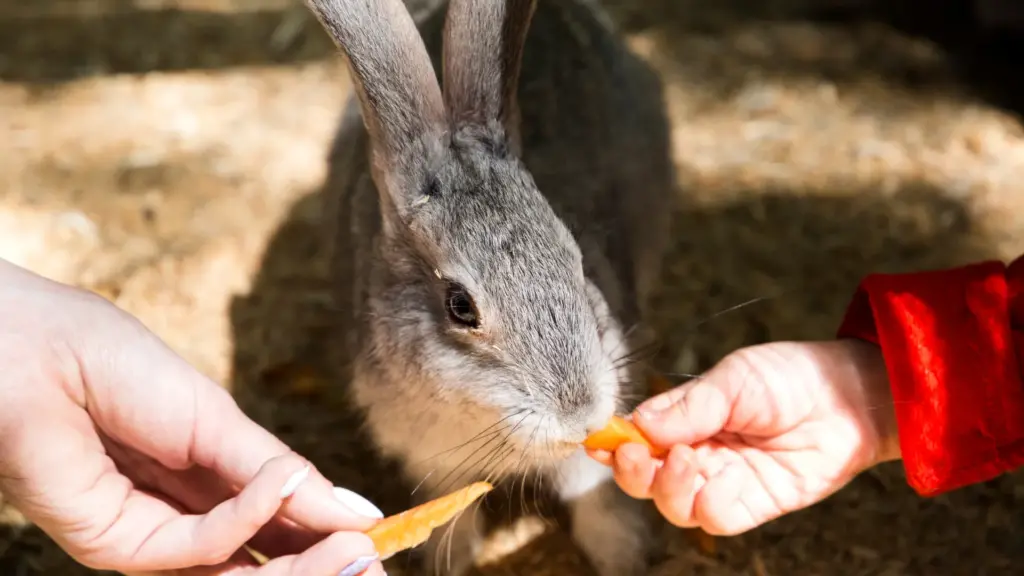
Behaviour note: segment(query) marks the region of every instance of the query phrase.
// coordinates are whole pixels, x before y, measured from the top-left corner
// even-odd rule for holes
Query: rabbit
[[[616,413],[628,413],[644,393],[645,362],[634,361],[651,340],[645,321],[667,243],[675,184],[660,78],[625,47],[599,8],[583,0],[453,0],[416,23],[401,0],[306,0],[342,53],[354,88],[331,149],[325,189],[337,288],[338,318],[344,337],[337,361],[345,364],[348,390],[377,449],[400,463],[421,502],[474,480],[500,481],[537,475],[567,507],[572,538],[600,576],[645,575],[653,530],[648,505],[623,494],[610,470],[587,456],[579,443]],[[443,530],[437,529],[422,549],[425,573],[463,575],[474,563],[485,533],[482,515],[473,507]]]

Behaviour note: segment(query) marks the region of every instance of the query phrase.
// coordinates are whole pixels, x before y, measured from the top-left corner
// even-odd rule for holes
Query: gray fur
[[[349,339],[339,354],[351,370],[351,391],[379,448],[400,459],[425,500],[475,479],[499,480],[528,473],[543,474],[571,508],[574,537],[602,576],[634,576],[644,573],[645,507],[616,490],[608,470],[574,447],[590,431],[633,406],[644,374],[638,365],[615,364],[633,350],[644,331],[629,330],[642,321],[666,243],[673,185],[659,79],[625,48],[587,0],[506,1],[454,0],[446,20],[443,8],[425,18],[420,25],[426,53],[400,0],[308,0],[348,59],[359,90],[347,109],[332,153],[328,182],[341,322]],[[428,548],[427,570],[448,567],[459,575],[471,564],[479,539],[476,519],[465,517],[448,559],[438,531]],[[475,300],[482,324],[474,330],[450,323],[443,305],[447,281],[462,284]],[[444,71],[445,92],[437,86],[435,70]]]

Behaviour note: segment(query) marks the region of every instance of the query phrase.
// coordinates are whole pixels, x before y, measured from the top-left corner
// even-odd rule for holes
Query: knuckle
[[[271,519],[279,506],[279,502],[273,494],[266,497],[255,495],[248,499],[244,497],[235,500],[232,504],[232,515],[235,519],[234,526],[239,534],[254,535]]]
[[[723,360],[721,365],[723,370],[729,375],[731,379],[737,382],[744,383],[748,382],[752,377],[757,377],[760,372],[760,356],[757,350],[753,348],[743,348],[730,354]]]
[[[726,376],[722,380],[723,385],[716,392],[724,396],[726,400],[740,396],[741,390],[743,395],[750,395],[752,391],[759,391],[765,388],[774,369],[772,359],[766,355],[764,350],[756,346],[736,351],[726,357],[721,363],[720,370]]]

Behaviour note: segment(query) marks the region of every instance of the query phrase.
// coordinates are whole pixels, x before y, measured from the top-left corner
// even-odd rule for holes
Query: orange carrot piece
[[[382,561],[398,553],[415,547],[425,542],[436,528],[449,522],[478,499],[493,489],[493,485],[487,482],[477,482],[431,501],[378,521],[374,526],[365,532],[374,543],[377,552]],[[268,561],[267,557],[252,548],[246,547],[247,551],[262,565]]]
[[[614,416],[604,428],[592,434],[583,442],[583,446],[590,450],[602,450],[613,452],[624,443],[636,443],[646,446],[653,457],[664,457],[668,452],[653,445],[633,423],[619,416]]]
[[[386,559],[400,552],[417,546],[425,542],[436,528],[449,522],[478,499],[494,488],[489,482],[477,482],[456,491],[408,510],[381,520],[365,533],[374,541],[376,550],[382,559]]]

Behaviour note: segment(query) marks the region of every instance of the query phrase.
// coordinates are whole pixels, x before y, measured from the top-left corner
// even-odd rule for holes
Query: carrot
[[[398,553],[415,547],[425,542],[436,528],[450,521],[481,497],[493,489],[493,485],[487,482],[476,482],[444,496],[381,520],[365,532],[375,544],[375,548],[381,559],[384,560]],[[267,557],[250,547],[246,547],[248,552],[262,565],[268,561]]]
[[[619,416],[614,416],[603,429],[592,434],[584,440],[583,446],[590,450],[602,450],[613,452],[624,443],[637,443],[647,447],[653,457],[663,457],[667,455],[667,451],[652,444],[633,423]]]
[[[467,508],[475,501],[494,488],[489,482],[476,482],[456,491],[408,510],[381,520],[365,533],[374,541],[376,550],[383,560],[399,552],[415,547],[425,542],[436,528],[450,521]]]

